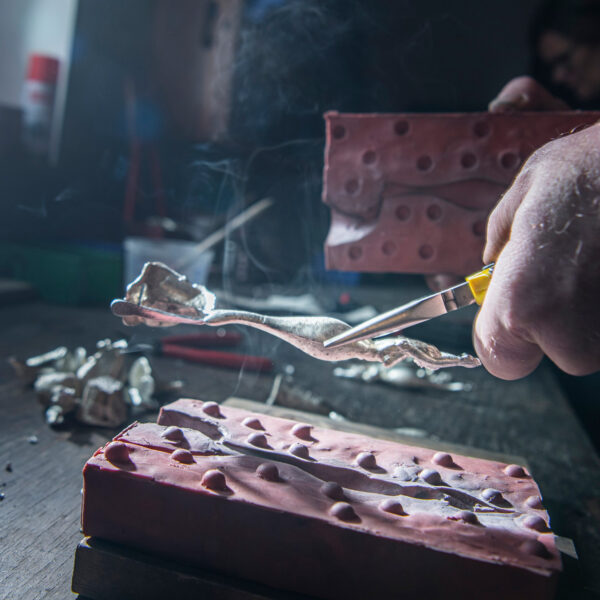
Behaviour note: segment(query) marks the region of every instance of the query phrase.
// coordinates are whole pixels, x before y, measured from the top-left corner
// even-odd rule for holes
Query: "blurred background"
[[[340,282],[345,286],[372,281],[400,283],[411,276],[329,272],[324,269],[323,248],[330,217],[321,200],[324,140],[323,112],[444,112],[483,111],[505,83],[514,76],[530,73],[575,108],[599,108],[598,3],[587,1],[504,0],[500,2],[425,0],[421,2],[377,0],[177,0],[0,0],[0,277],[25,282],[48,303],[106,306],[138,272],[143,260],[188,256],[186,273],[192,280],[235,291],[239,286],[280,285],[290,293],[307,292],[322,282]],[[231,218],[267,197],[271,206],[233,232],[225,227]],[[196,246],[215,232],[217,240],[200,257]]]
[[[325,111],[366,112],[483,111],[505,82],[534,68],[530,34],[540,4],[534,0],[508,0],[502,3],[467,1],[450,8],[443,0],[354,2],[335,0],[168,0],[1,0],[0,7],[0,231],[3,274],[16,270],[21,278],[32,280],[49,300],[63,301],[44,279],[53,249],[58,273],[75,272],[78,258],[97,269],[107,285],[98,286],[100,299],[90,289],[66,301],[105,302],[122,288],[124,264],[149,240],[199,241],[256,201],[269,196],[274,202],[271,208],[214,247],[211,274],[229,281],[309,284],[315,278],[336,276],[324,272],[322,248],[328,226],[328,213],[321,201]],[[35,264],[34,249],[43,246],[45,260]]]

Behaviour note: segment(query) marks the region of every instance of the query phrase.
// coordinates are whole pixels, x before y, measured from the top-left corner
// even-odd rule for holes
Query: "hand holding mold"
[[[455,355],[441,351],[430,344],[401,336],[355,342],[342,347],[326,348],[322,345],[324,341],[350,328],[348,324],[338,319],[325,316],[270,316],[239,310],[224,310],[215,308],[216,300],[215,295],[203,286],[189,282],[185,277],[160,263],[147,263],[138,278],[128,286],[125,299],[113,301],[111,307],[114,314],[121,317],[127,326],[143,324],[154,327],[169,326],[181,324],[220,326],[230,324],[240,324],[264,331],[289,343],[314,358],[333,362],[354,359],[382,363],[389,367],[409,357],[422,367],[433,369],[454,366],[475,367],[480,365],[479,359],[467,354]]]

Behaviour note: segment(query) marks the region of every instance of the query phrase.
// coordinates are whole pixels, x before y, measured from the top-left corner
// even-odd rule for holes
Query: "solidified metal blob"
[[[430,344],[400,336],[355,342],[341,347],[326,348],[322,345],[324,341],[351,328],[348,324],[340,320],[324,316],[292,316],[276,317],[238,310],[218,310],[214,308],[216,296],[202,286],[188,282],[186,278],[161,263],[146,263],[139,277],[128,286],[125,299],[113,301],[111,307],[114,314],[121,317],[126,325],[170,326],[180,323],[217,326],[229,324],[243,324],[269,333],[293,345],[314,358],[332,362],[352,359],[379,362],[391,367],[409,356],[420,366],[432,369],[455,366],[475,367],[480,365],[480,360],[468,354],[455,355],[443,352]]]
[[[432,458],[432,462],[440,466],[446,467],[450,467],[454,466],[454,462],[452,457],[450,454],[442,452],[436,452]]]
[[[365,469],[373,469],[377,467],[376,457],[370,452],[362,452],[357,455],[356,460],[356,464],[361,467]]]
[[[441,485],[442,481],[441,477],[438,471],[431,469],[425,469],[419,473],[419,477],[424,481],[432,485]]]
[[[508,475],[512,477],[519,478],[523,478],[527,476],[525,471],[522,466],[514,464],[510,464],[504,468],[504,472]]]
[[[288,449],[291,454],[300,458],[307,459],[309,458],[309,449],[304,445],[299,443],[295,443]]]
[[[531,508],[540,510],[543,509],[542,498],[541,500],[540,496],[532,495],[534,496],[529,496],[525,501],[526,505]]]
[[[176,449],[171,455],[172,459],[185,464],[190,464],[194,462],[193,454],[188,450],[184,449]]]
[[[129,450],[126,444],[119,442],[110,442],[104,449],[104,454],[107,460],[112,463],[125,463],[129,461]]]
[[[202,411],[207,415],[219,418],[224,416],[220,413],[220,408],[218,403],[210,401],[203,404]]]
[[[528,515],[523,521],[523,525],[528,528],[533,529],[540,532],[549,531],[545,520],[541,516],[537,515]]]
[[[458,512],[454,517],[448,517],[452,520],[459,520],[469,524],[475,525],[480,523],[477,517],[474,513],[469,511],[464,510]]]
[[[393,514],[404,516],[407,514],[404,510],[402,504],[398,501],[392,498],[388,498],[381,502],[379,506],[380,510]]]
[[[521,544],[520,548],[524,553],[534,555],[546,559],[551,558],[552,554],[548,550],[546,546],[543,543],[536,539],[529,539]]]
[[[251,429],[260,430],[264,430],[264,428],[259,419],[258,419],[254,417],[246,417],[242,422],[243,425]]]
[[[310,425],[298,423],[293,426],[291,430],[291,433],[298,438],[307,441],[312,441],[313,439],[311,434],[312,428]]]
[[[321,493],[330,498],[336,500],[342,501],[346,499],[343,488],[338,484],[334,482],[325,482],[320,488]]]
[[[215,469],[212,469],[205,472],[201,480],[201,484],[208,489],[215,491],[227,491],[228,488],[225,475],[221,472]]]
[[[170,426],[165,430],[161,433],[161,437],[163,437],[170,441],[174,442],[178,442],[184,440],[184,434],[182,430],[178,427],[174,426]]]
[[[256,470],[256,474],[262,479],[267,481],[276,482],[280,481],[278,468],[275,464],[271,463],[263,463],[258,466]]]
[[[330,514],[336,518],[343,521],[355,521],[359,520],[359,518],[352,506],[346,502],[336,502],[330,509]]]
[[[481,493],[481,497],[488,502],[494,503],[503,502],[503,497],[500,491],[492,488],[485,488]]]
[[[255,432],[249,435],[247,439],[247,442],[252,445],[262,448],[267,448],[269,447],[267,439],[264,434]]]

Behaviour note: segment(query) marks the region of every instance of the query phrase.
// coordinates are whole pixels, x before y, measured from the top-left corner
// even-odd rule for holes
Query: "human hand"
[[[577,133],[557,139],[545,145],[532,155],[489,217],[484,262],[496,262],[493,277],[474,326],[474,345],[483,365],[493,374],[504,379],[516,379],[532,373],[545,353],[561,370],[573,375],[585,375],[600,369],[600,123]]]
[[[504,86],[496,98],[491,101],[488,106],[490,112],[495,113],[527,111],[569,110],[569,106],[562,100],[555,97],[533,78],[526,76],[521,76],[513,79]]]

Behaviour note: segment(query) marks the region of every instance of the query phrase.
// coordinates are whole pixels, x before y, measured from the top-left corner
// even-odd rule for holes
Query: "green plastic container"
[[[0,245],[0,273],[29,283],[36,287],[42,299],[51,303],[82,306],[107,305],[114,298],[123,296],[123,258],[121,249],[96,247],[74,244],[42,244],[38,245],[6,243]]]

